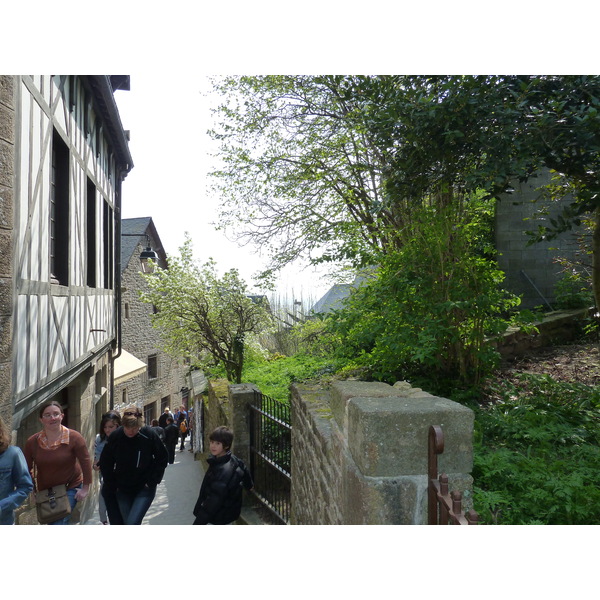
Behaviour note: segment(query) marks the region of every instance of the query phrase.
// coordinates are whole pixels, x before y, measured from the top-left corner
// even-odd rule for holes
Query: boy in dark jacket
[[[209,436],[211,457],[208,458],[209,467],[203,479],[198,499],[193,511],[196,518],[193,524],[197,525],[214,524],[219,525],[232,523],[240,517],[242,502],[242,486],[250,491],[253,487],[253,482],[250,474],[243,461],[231,453],[231,448],[233,441],[233,434],[229,428],[221,426],[215,429]]]

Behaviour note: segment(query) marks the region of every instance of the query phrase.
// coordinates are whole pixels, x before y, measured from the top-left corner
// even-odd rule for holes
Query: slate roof
[[[146,235],[150,236],[150,243],[153,250],[158,254],[159,260],[159,266],[163,268],[166,266],[166,254],[156,230],[151,217],[142,217],[138,218],[122,219],[121,224],[121,272],[123,273],[130,261],[139,244],[145,247],[148,244]]]
[[[367,267],[357,273],[353,282],[344,284],[334,284],[325,295],[314,304],[311,310],[312,314],[325,314],[343,307],[344,300],[349,297],[353,289],[357,288],[364,283],[377,269],[373,267]]]
[[[332,311],[332,310],[341,308],[345,299],[350,295],[351,289],[356,286],[353,284],[334,284],[326,294],[313,305],[312,312],[316,314],[324,314]]]

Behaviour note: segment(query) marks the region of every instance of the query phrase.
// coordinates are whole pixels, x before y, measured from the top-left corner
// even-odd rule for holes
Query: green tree
[[[273,269],[277,269],[301,256],[314,262],[351,260],[359,264],[375,251],[385,251],[393,242],[395,232],[388,214],[379,210],[382,205],[381,189],[384,158],[362,128],[361,97],[355,93],[354,86],[370,85],[370,78],[342,76],[264,76],[260,77],[229,77],[215,83],[215,89],[224,99],[217,112],[215,128],[210,133],[220,144],[222,167],[213,173],[216,191],[223,200],[219,226],[233,229],[240,242],[250,242],[270,251]],[[378,78],[383,89],[388,83],[387,78]]]
[[[291,76],[229,77],[217,83],[215,88],[224,98],[212,136],[221,143],[222,168],[214,173],[217,190],[225,200],[222,217],[223,226],[242,224],[240,237],[272,250],[274,267],[279,267],[304,254],[315,261],[351,259],[354,263],[377,262],[377,255],[395,251],[412,236],[412,211],[426,205],[443,207],[453,202],[464,203],[479,189],[495,199],[517,180],[524,181],[543,166],[558,172],[575,199],[558,223],[550,223],[538,236],[550,236],[576,223],[580,215],[599,209],[600,76],[348,76]],[[600,280],[600,263],[595,266],[595,279]]]
[[[486,338],[502,333],[509,324],[504,315],[520,301],[500,287],[504,276],[493,260],[478,250],[483,229],[487,227],[488,202],[469,203],[469,213],[459,217],[452,206],[441,209],[424,208],[413,216],[416,225],[414,237],[397,252],[383,258],[380,267],[370,281],[356,290],[342,310],[336,311],[330,320],[330,329],[341,337],[337,353],[349,358],[358,357],[358,362],[367,368],[372,377],[392,383],[398,379],[426,378],[437,390],[449,381],[470,385],[479,383],[497,364],[498,355]]]
[[[216,263],[211,259],[200,267],[194,262],[191,239],[186,235],[186,239],[180,250],[180,257],[169,257],[167,269],[156,268],[154,273],[145,275],[149,290],[141,295],[144,301],[153,305],[156,309],[152,317],[153,325],[162,331],[165,341],[165,350],[178,357],[187,355],[196,366],[221,365],[230,381],[240,384],[244,365],[245,347],[256,342],[256,336],[266,331],[271,325],[271,317],[265,302],[249,298],[246,285],[234,268],[221,277],[217,274]]]
[[[217,122],[211,136],[219,142],[223,167],[213,173],[216,190],[224,200],[221,219],[222,227],[236,226],[240,240],[271,248],[274,269],[304,255],[316,262],[349,260],[356,265],[379,262],[379,255],[395,251],[413,236],[413,212],[423,206],[444,206],[464,203],[476,190],[483,189],[493,196],[504,191],[515,176],[525,180],[539,165],[529,157],[519,130],[517,99],[501,77],[352,76],[267,76],[259,77],[230,77],[216,83],[214,88],[225,100],[216,113]]]
[[[558,218],[550,220],[536,232],[531,232],[532,241],[548,240],[580,223],[586,215],[591,215],[596,224],[593,237],[593,279],[596,305],[600,306],[600,142],[600,76],[417,76],[396,78],[395,97],[388,94],[388,104],[377,103],[378,94],[372,95],[370,103],[364,103],[364,123],[374,144],[385,149],[389,161],[384,173],[385,197],[389,207],[405,204],[414,205],[414,198],[431,198],[437,206],[443,206],[481,189],[495,199],[516,181],[525,181],[542,167],[555,173],[555,180],[544,192],[551,201],[561,200],[569,193],[573,199]],[[407,214],[407,210],[395,210],[396,214]]]

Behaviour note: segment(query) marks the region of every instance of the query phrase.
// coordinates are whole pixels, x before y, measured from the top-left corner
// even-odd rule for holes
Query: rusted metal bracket
[[[445,473],[438,475],[438,456],[444,452],[444,436],[442,428],[438,425],[431,425],[429,431],[428,468],[428,525],[444,525],[448,524],[469,525],[478,524],[479,518],[477,512],[471,509],[465,515],[462,509],[462,494],[458,491],[449,492],[448,477]]]

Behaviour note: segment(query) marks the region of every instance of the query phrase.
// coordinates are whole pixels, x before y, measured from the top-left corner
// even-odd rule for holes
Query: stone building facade
[[[140,253],[149,246],[158,254],[157,264],[161,268],[167,268],[167,258],[151,217],[122,219],[121,256],[121,344],[124,352],[116,361],[123,359],[125,363],[138,359],[139,374],[134,370],[124,369],[129,373],[120,378],[116,376],[114,383],[114,407],[118,409],[131,403],[143,408],[146,423],[150,424],[152,419],[159,417],[166,406],[175,412],[180,405],[188,406],[189,386],[187,382],[188,367],[182,359],[176,359],[162,350],[162,340],[160,332],[152,326],[151,317],[154,307],[141,301],[139,295],[141,291],[147,289],[147,284],[141,272]]]
[[[13,408],[11,399],[12,395],[12,326],[13,304],[13,244],[15,189],[14,174],[15,152],[15,124],[14,78],[9,76],[0,76],[0,416],[7,424],[11,424]]]

